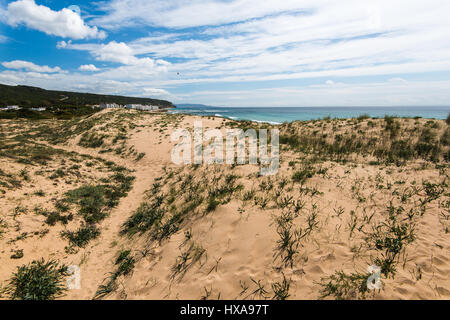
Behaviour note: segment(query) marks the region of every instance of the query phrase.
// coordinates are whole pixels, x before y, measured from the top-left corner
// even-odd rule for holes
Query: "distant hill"
[[[17,105],[24,108],[35,107],[54,107],[58,106],[69,107],[78,107],[88,105],[94,105],[102,103],[133,104],[147,104],[156,105],[165,108],[174,108],[173,104],[169,101],[147,98],[142,98],[108,95],[101,95],[97,94],[47,90],[41,88],[21,85],[13,86],[4,85],[0,84],[0,107],[4,107],[10,105]]]

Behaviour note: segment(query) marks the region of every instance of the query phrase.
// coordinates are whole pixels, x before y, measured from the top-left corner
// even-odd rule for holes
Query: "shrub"
[[[315,173],[314,169],[311,167],[307,167],[295,172],[292,177],[292,179],[294,182],[298,182],[303,184],[308,179],[313,177]]]
[[[126,222],[122,226],[121,234],[127,234],[131,236],[137,233],[143,233],[159,225],[163,216],[163,212],[159,209],[157,203],[150,204],[146,203],[142,203],[140,206]]]
[[[78,144],[83,147],[90,148],[97,148],[103,145],[105,136],[103,135],[98,135],[94,133],[90,134],[86,131],[81,137],[79,142]]]
[[[73,190],[66,193],[67,199],[69,202],[78,204],[80,207],[79,213],[82,215],[86,223],[93,223],[98,222],[104,219],[106,215],[102,210],[102,209],[106,202],[105,199],[105,188],[102,186],[83,186],[77,189]]]
[[[12,300],[51,300],[61,296],[67,290],[65,286],[64,280],[67,275],[67,267],[63,265],[59,265],[57,261],[53,260],[46,262],[42,259],[40,260],[36,260],[27,265],[20,266],[9,281],[5,289],[5,291]]]
[[[370,115],[366,114],[361,114],[357,119],[361,121],[364,120],[369,119],[370,117]]]
[[[116,260],[115,265],[119,265],[116,274],[117,276],[122,275],[127,275],[134,269],[135,261],[134,257],[130,256],[131,252],[130,250],[125,250],[120,252],[118,257]]]
[[[61,235],[69,240],[70,244],[79,247],[83,248],[92,240],[96,238],[100,235],[100,231],[99,230],[96,226],[90,225],[81,227],[76,231],[74,232],[68,231],[64,231]]]

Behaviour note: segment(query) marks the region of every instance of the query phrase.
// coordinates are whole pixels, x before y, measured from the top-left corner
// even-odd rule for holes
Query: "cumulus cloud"
[[[96,65],[90,64],[86,65],[81,65],[79,68],[79,70],[84,71],[89,71],[93,72],[101,70],[99,69],[95,66]]]
[[[124,64],[131,64],[136,61],[136,57],[134,57],[132,49],[128,45],[123,42],[119,42],[113,41],[106,44],[102,44],[98,49],[90,51],[95,56],[97,60],[103,61],[116,62]]]
[[[121,66],[109,68],[102,72],[101,75],[110,79],[124,78],[131,79],[144,79],[154,75],[166,73],[172,64],[162,59],[155,59],[148,57],[140,57],[136,56],[134,50],[124,42],[112,41],[106,44],[75,44],[68,42],[58,42],[57,47],[61,49],[70,49],[88,51],[96,60],[105,62],[122,64]]]
[[[96,27],[91,27],[86,24],[79,14],[69,9],[65,8],[59,11],[55,11],[45,6],[36,4],[34,0],[19,0],[14,2],[9,3],[5,14],[7,23],[12,26],[24,25],[31,29],[38,30],[47,34],[65,38],[80,39],[98,38],[102,39],[106,37],[106,33],[100,30]]]
[[[31,62],[19,60],[13,60],[15,61],[6,62],[2,62],[2,65],[6,68],[10,69],[23,70],[35,72],[40,73],[55,73],[60,72],[62,71],[60,67],[56,67],[42,66],[37,65]]]
[[[154,88],[143,88],[144,92],[146,95],[155,96],[169,96],[170,94],[167,90]]]
[[[67,48],[72,42],[70,39],[69,41],[65,42],[67,41],[61,41],[57,42],[57,48],[60,49]]]

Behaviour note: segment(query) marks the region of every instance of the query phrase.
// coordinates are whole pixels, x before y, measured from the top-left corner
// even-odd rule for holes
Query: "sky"
[[[221,0],[101,0],[95,1],[57,0],[0,0],[0,84],[38,86],[47,89],[126,95],[170,100],[174,103],[197,103],[219,106],[298,106],[450,106],[450,1],[446,0]]]

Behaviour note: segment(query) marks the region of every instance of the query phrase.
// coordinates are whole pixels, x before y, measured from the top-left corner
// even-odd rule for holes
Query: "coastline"
[[[206,116],[214,116],[237,121],[252,121],[276,125],[298,121],[306,121],[326,119],[343,119],[358,118],[362,116],[377,119],[387,116],[398,118],[419,118],[441,120],[445,120],[450,112],[450,107],[433,107],[428,110],[427,109],[399,107],[395,108],[365,108],[337,107],[306,107],[266,108],[242,108],[232,107],[228,108],[222,107],[213,107],[209,106],[195,107],[178,107],[169,111],[169,113],[176,114],[184,114]]]

